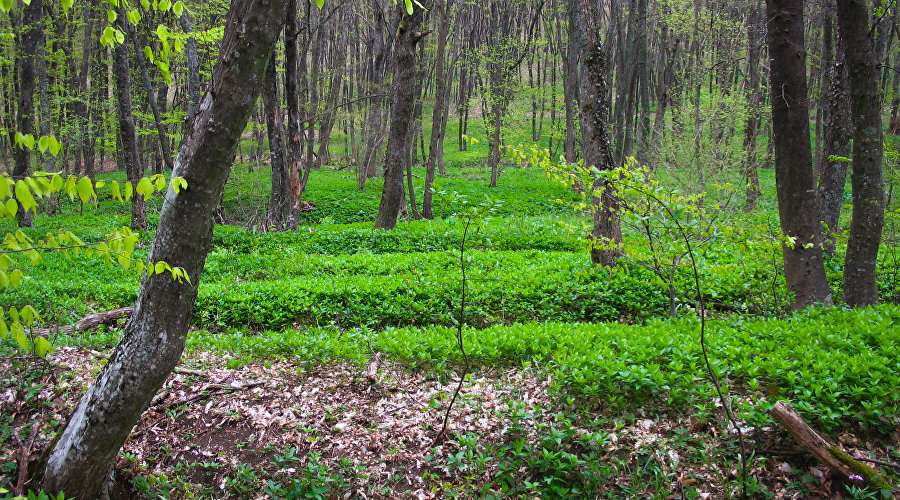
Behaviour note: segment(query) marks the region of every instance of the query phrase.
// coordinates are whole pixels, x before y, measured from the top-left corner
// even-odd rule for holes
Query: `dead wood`
[[[39,336],[46,336],[55,333],[69,333],[87,331],[94,329],[101,325],[106,325],[113,324],[120,319],[126,318],[130,318],[134,310],[134,306],[127,306],[119,308],[87,315],[70,325],[57,329],[45,328],[32,330],[32,333]]]
[[[863,478],[867,484],[872,484],[880,488],[889,488],[887,481],[873,469],[867,465],[854,459],[834,445],[828,442],[805,422],[799,414],[785,402],[779,400],[770,411],[770,415],[792,434],[795,439],[820,462],[826,466],[843,479],[849,481],[851,475],[857,475]]]

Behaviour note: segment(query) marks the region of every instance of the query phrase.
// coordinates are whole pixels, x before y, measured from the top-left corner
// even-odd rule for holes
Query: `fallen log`
[[[121,319],[126,318],[130,318],[134,310],[134,306],[128,306],[87,315],[70,325],[58,329],[44,328],[31,330],[33,334],[39,336],[45,336],[56,333],[72,333],[92,330],[101,325],[107,325],[112,324]]]
[[[872,485],[878,488],[891,488],[886,480],[871,467],[860,461],[854,459],[834,445],[828,442],[805,422],[799,414],[785,402],[779,400],[770,411],[770,415],[778,422],[808,451],[820,462],[846,481],[858,480],[855,476],[861,477],[865,484]]]

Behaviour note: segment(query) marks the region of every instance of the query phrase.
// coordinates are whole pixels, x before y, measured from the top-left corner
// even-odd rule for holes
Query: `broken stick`
[[[44,336],[54,333],[69,333],[92,330],[101,325],[106,325],[115,323],[118,319],[129,318],[133,314],[134,306],[128,306],[87,315],[77,321],[73,324],[60,328],[57,330],[48,328],[34,329],[33,332],[35,335]]]
[[[770,415],[792,434],[795,439],[818,460],[845,480],[850,480],[850,475],[857,475],[863,478],[866,484],[870,484],[880,488],[891,488],[886,480],[872,468],[865,464],[852,458],[836,446],[829,443],[819,434],[807,424],[799,414],[785,402],[779,400],[770,411]]]

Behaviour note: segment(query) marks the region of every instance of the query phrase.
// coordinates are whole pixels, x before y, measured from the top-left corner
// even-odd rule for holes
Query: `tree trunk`
[[[578,102],[577,93],[579,82],[578,74],[579,54],[577,39],[579,9],[577,1],[569,1],[567,7],[568,37],[564,61],[565,70],[563,82],[564,86],[564,99],[566,124],[564,150],[566,161],[571,164],[575,162],[575,122]]]
[[[116,82],[116,100],[119,126],[118,130],[121,143],[121,157],[124,161],[124,169],[130,182],[136,187],[143,174],[138,148],[135,121],[132,109],[130,68],[127,44],[123,43],[115,46],[113,63]],[[136,230],[143,230],[147,228],[147,222],[144,198],[135,192],[132,200],[131,229]],[[127,21],[124,14],[120,13],[115,23],[119,29],[125,31],[124,25]]]
[[[416,46],[423,35],[418,31],[423,19],[423,9],[415,6],[412,15],[407,14],[404,6],[398,3],[397,10],[402,14],[396,35],[395,58],[395,78],[393,106],[386,153],[383,190],[378,215],[375,222],[375,228],[391,230],[395,227],[404,197],[403,176],[403,168],[408,157],[408,150],[405,144],[412,121],[415,104],[416,76]]]
[[[305,186],[303,181],[311,165],[307,165],[305,170],[302,160],[304,147],[299,106],[298,44],[297,40],[298,34],[296,0],[288,0],[284,42],[285,50],[285,90],[286,104],[288,111],[288,149],[290,157],[288,206],[287,221],[287,230],[296,231],[298,227],[302,200],[302,191]]]
[[[749,15],[749,21],[747,31],[748,52],[747,83],[746,91],[749,110],[745,130],[744,148],[745,150],[744,171],[746,182],[746,195],[745,210],[750,213],[757,209],[760,192],[757,151],[756,144],[759,133],[761,100],[760,91],[759,65],[760,53],[757,42],[761,33],[761,15],[759,7],[753,6]]]
[[[773,137],[775,157],[777,198],[782,231],[788,240],[783,246],[783,256],[788,290],[794,294],[794,307],[800,308],[817,303],[832,304],[832,299],[825,275],[815,197],[811,195],[815,189],[812,167],[806,76],[806,54],[804,44],[802,0],[767,0],[768,40],[770,59],[770,75]]]
[[[166,168],[170,170],[173,168],[172,159],[172,154],[166,129],[157,103],[153,96],[153,90],[140,42],[136,31],[130,22],[125,21],[126,15],[125,8],[121,5],[118,9],[119,17],[123,20],[122,27],[128,35],[132,39],[136,57],[147,95],[147,101],[153,114],[154,120],[158,135],[159,150]]]
[[[586,166],[593,166],[602,171],[614,168],[613,155],[610,143],[607,118],[609,114],[607,75],[609,71],[608,57],[598,27],[599,16],[594,10],[591,0],[580,0],[581,11],[578,16],[579,31],[578,36],[582,62],[580,74],[582,150]],[[595,178],[592,188],[594,193],[591,198],[593,227],[590,237],[592,241],[591,258],[593,263],[613,268],[620,253],[619,244],[623,241],[614,186],[599,178]],[[579,0],[568,0],[574,4]]]
[[[35,134],[34,119],[34,95],[36,79],[35,74],[35,60],[38,56],[38,46],[42,39],[42,0],[33,0],[23,8],[20,50],[18,60],[18,70],[19,82],[16,123],[16,132],[24,134]],[[28,148],[12,145],[14,162],[12,180],[18,180],[26,176],[30,173],[31,152]],[[33,227],[33,222],[31,213],[21,209],[16,212],[18,222],[21,227]]]
[[[435,0],[436,15],[438,20],[438,38],[435,58],[435,97],[432,118],[432,127],[429,148],[429,154],[426,165],[426,175],[423,193],[423,205],[422,216],[427,219],[433,219],[432,197],[431,188],[433,184],[438,156],[440,151],[439,144],[443,133],[444,107],[444,102],[448,97],[449,89],[444,74],[445,53],[449,26],[447,11],[452,4],[444,5],[443,0]]]
[[[188,187],[177,194],[169,187],[149,259],[153,262],[164,261],[185,268],[191,282],[177,282],[167,273],[145,277],[139,291],[134,313],[120,341],[93,385],[84,396],[43,463],[40,485],[47,492],[65,492],[66,496],[83,499],[96,498],[118,451],[142,413],[177,363],[182,353],[204,263],[210,247],[214,223],[213,213],[221,198],[238,142],[261,87],[264,71],[284,17],[285,3],[277,0],[234,0],[227,19],[218,62],[213,70],[210,89],[204,97],[193,131],[181,147],[173,175],[186,178]]]
[[[839,32],[848,69],[854,129],[853,152],[851,170],[851,179],[853,206],[847,250],[844,267],[844,301],[854,307],[879,303],[876,276],[877,259],[884,219],[884,197],[882,171],[883,139],[881,116],[881,94],[879,86],[878,59],[874,50],[868,23],[868,10],[866,2],[861,0],[837,0],[837,7]]]
[[[831,254],[835,252],[836,241],[835,234],[839,232],[839,222],[847,176],[847,166],[846,159],[851,156],[852,127],[850,113],[851,105],[847,86],[848,78],[842,47],[838,45],[836,53],[836,60],[829,71],[831,83],[828,90],[828,120],[824,127],[824,151],[820,158],[817,196],[819,201],[819,216],[823,226],[824,236],[823,247],[824,251]],[[833,15],[832,11],[827,15]]]
[[[186,61],[188,77],[188,104],[183,129],[183,140],[187,136],[193,126],[193,122],[199,110],[200,96],[199,71],[199,66],[197,42],[195,38],[191,37],[186,41]],[[185,9],[179,19],[180,26],[185,34],[193,33],[190,15],[187,9]]]
[[[273,226],[277,232],[284,229],[285,214],[288,204],[288,174],[285,167],[285,149],[283,139],[282,113],[278,88],[278,79],[276,75],[276,62],[272,56],[267,67],[262,94],[265,111],[267,134],[270,150],[271,180],[271,190],[268,217],[268,225]]]

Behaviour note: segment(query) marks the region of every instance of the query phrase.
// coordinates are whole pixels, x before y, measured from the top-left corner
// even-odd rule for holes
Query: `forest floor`
[[[366,367],[337,361],[301,365],[288,360],[255,361],[230,369],[229,356],[195,351],[187,354],[143,415],[118,457],[114,498],[389,498],[502,497],[513,492],[527,498],[529,482],[557,482],[559,497],[620,498],[725,498],[737,491],[734,436],[723,436],[721,410],[702,414],[686,410],[677,414],[645,407],[606,415],[602,407],[580,412],[551,394],[552,380],[536,368],[481,369],[468,376],[450,416],[446,438],[438,434],[459,375],[417,372],[387,359]],[[14,377],[4,378],[0,391],[0,407],[13,426],[39,418],[43,425],[34,443],[4,443],[0,448],[0,464],[14,464],[26,446],[30,460],[36,460],[105,361],[106,353],[84,348],[60,347],[46,361],[29,361],[36,388],[25,395]],[[845,485],[796,447],[787,434],[773,428],[747,429],[754,498],[852,498]],[[885,459],[878,444],[847,432],[835,437],[849,453]],[[13,374],[12,358],[0,357],[0,373]]]

